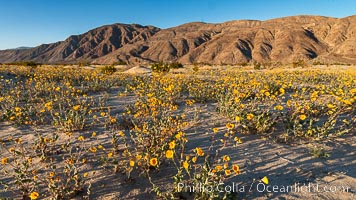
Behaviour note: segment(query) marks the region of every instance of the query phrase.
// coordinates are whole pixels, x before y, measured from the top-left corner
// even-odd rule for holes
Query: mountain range
[[[79,35],[73,35],[62,41],[30,48],[20,48],[0,51],[0,63],[24,61],[33,61],[43,63],[75,63],[81,61],[102,64],[110,64],[120,61],[126,62],[131,64],[156,62],[160,61],[169,62],[179,62],[185,64],[199,63],[222,64],[239,64],[249,62],[275,62],[288,63],[300,60],[317,61],[327,63],[356,63],[356,15],[343,18],[335,18],[319,16],[312,16],[302,15],[273,19],[264,21],[252,20],[238,20],[221,23],[214,23],[193,22],[166,29],[161,29],[157,27],[134,24],[115,24],[99,27]]]

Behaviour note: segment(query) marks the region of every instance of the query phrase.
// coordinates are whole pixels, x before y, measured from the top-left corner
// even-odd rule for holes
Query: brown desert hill
[[[89,61],[108,54],[130,43],[134,43],[142,40],[146,40],[161,29],[151,26],[143,26],[136,24],[129,25],[125,24],[114,24],[100,27],[89,31],[83,34],[71,36],[64,41],[48,44],[44,44],[30,49],[8,50],[0,51],[0,62],[12,62],[28,60],[45,63],[68,62],[83,60]]]
[[[189,23],[166,29],[161,29],[151,26],[117,24],[100,27],[77,36],[72,36],[64,41],[51,44],[42,45],[31,49],[0,51],[0,62],[10,62],[28,60],[47,63],[64,62],[73,62],[84,60],[104,64],[110,64],[117,61],[124,61],[134,64],[138,63],[163,61],[167,62],[176,61],[186,64],[197,63],[226,64],[238,64],[244,62],[279,62],[286,63],[298,60],[316,60],[329,63],[339,62],[346,63],[356,63],[356,15],[343,18],[334,18],[318,16],[307,16],[303,15],[273,19],[265,21],[249,20],[238,20],[215,24],[198,22]]]

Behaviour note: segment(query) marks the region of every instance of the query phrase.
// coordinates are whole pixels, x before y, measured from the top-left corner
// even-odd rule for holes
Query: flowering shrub
[[[201,69],[193,74],[183,74],[155,73],[151,76],[133,76],[119,73],[108,76],[100,70],[79,69],[67,69],[47,66],[29,69],[25,67],[0,67],[0,123],[29,130],[28,134],[0,135],[1,149],[1,173],[0,186],[0,192],[11,191],[14,196],[26,199],[48,198],[53,199],[66,199],[80,195],[88,200],[96,188],[92,188],[92,177],[96,172],[105,173],[124,173],[128,181],[140,176],[146,177],[157,197],[171,199],[183,196],[183,191],[179,190],[178,184],[192,185],[202,183],[207,187],[214,187],[243,172],[225,148],[238,148],[243,141],[239,138],[241,134],[258,134],[264,137],[286,142],[290,142],[296,139],[313,140],[320,140],[348,133],[355,129],[356,74],[354,69],[337,71],[315,69],[286,71],[277,69],[268,71],[241,72],[233,71],[222,71],[208,72]],[[219,116],[228,122],[222,127],[214,127],[206,131],[210,142],[205,146],[191,142],[191,131],[202,125],[198,123],[202,116],[199,107],[202,103],[216,106]],[[228,198],[234,194],[202,191],[194,194],[195,199]],[[170,187],[162,187],[156,177],[160,170],[169,168]],[[122,109],[115,108],[110,102],[134,96],[134,101]],[[117,96],[112,96],[112,91],[119,91]],[[264,177],[264,182],[268,185],[268,179]]]

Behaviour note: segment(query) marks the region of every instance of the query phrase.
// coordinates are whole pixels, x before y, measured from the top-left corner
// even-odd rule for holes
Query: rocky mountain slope
[[[161,29],[151,26],[116,24],[99,27],[80,35],[71,36],[64,41],[49,44],[45,44],[29,49],[6,50],[0,51],[0,63],[30,60],[45,63],[54,63],[88,61],[95,63],[108,64],[119,61],[133,63],[165,61],[166,62],[177,61],[185,64],[198,63],[225,64],[237,64],[245,62],[279,62],[286,63],[298,60],[311,60],[332,63],[336,62],[349,63],[356,63],[356,15],[344,18],[334,18],[318,16],[297,16],[274,19],[265,21],[249,20],[239,20],[216,24],[196,22],[184,24],[179,26],[166,29]]]

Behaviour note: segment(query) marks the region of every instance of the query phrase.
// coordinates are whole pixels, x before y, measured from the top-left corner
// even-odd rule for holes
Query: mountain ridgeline
[[[185,64],[199,63],[222,64],[237,64],[249,62],[275,62],[288,63],[300,60],[308,60],[329,63],[356,63],[356,15],[343,18],[334,18],[318,16],[294,16],[263,21],[251,20],[240,20],[214,24],[210,23],[194,22],[166,29],[162,29],[152,26],[145,26],[134,24],[116,24],[103,26],[89,31],[83,34],[71,36],[64,41],[49,44],[45,44],[31,48],[4,50],[0,51],[0,63],[27,61],[33,61],[43,63],[75,63],[84,61],[101,64],[110,64],[120,61],[126,62],[131,64],[156,62],[160,61],[169,62],[179,62]]]

